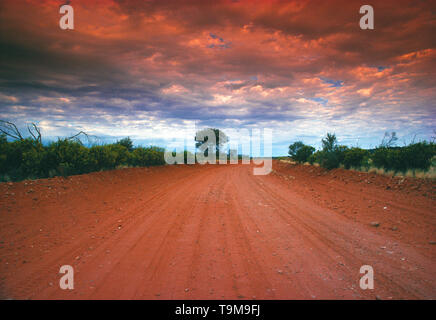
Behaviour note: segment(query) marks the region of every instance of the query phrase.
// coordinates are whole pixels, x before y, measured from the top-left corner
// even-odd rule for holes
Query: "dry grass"
[[[436,178],[436,169],[435,167],[431,167],[428,171],[418,170],[408,170],[405,175],[407,177],[423,178],[434,179]]]
[[[297,162],[287,159],[280,159],[279,161],[286,163],[294,164],[298,163]]]
[[[390,170],[386,170],[382,168],[370,167],[369,169],[364,167],[356,168],[351,168],[350,170],[361,172],[365,172],[374,173],[391,177],[406,177],[410,178],[410,177],[422,179],[436,179],[436,167],[432,166],[428,171],[420,170],[409,170],[404,173],[399,172],[395,173],[394,171]],[[281,162],[293,164],[297,164],[297,162],[287,159],[280,159]],[[317,163],[314,163],[313,166],[317,167],[321,166]],[[307,162],[302,165],[308,166],[312,165]],[[340,168],[343,168],[342,164]]]
[[[132,168],[135,166],[127,165],[117,165],[116,168],[117,170],[122,169]],[[105,170],[100,170],[103,171]]]
[[[389,176],[392,177],[403,177],[425,179],[436,179],[436,167],[431,166],[429,170],[426,171],[417,169],[418,170],[408,170],[408,171],[404,173],[400,172],[395,173],[394,171],[390,170],[388,171],[382,168],[378,168],[372,167],[367,170],[364,168],[353,168],[352,170],[364,172],[376,173],[376,174]]]

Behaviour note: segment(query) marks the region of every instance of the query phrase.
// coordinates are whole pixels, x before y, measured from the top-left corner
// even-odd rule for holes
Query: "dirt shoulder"
[[[436,240],[436,218],[434,209],[436,204],[436,181],[431,179],[391,177],[370,173],[339,169],[329,171],[319,167],[313,166],[292,164],[279,161],[275,161],[273,174],[285,181],[288,187],[320,206],[332,210],[349,219],[371,227],[377,232],[402,241],[413,246],[423,253],[430,256],[435,253],[433,248]],[[371,226],[376,222],[380,225],[377,227]]]

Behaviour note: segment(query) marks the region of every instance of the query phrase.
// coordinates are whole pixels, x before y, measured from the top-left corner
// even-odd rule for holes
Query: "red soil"
[[[273,171],[269,176],[252,176],[252,166],[242,165],[173,166],[126,169],[69,177],[0,184],[0,298],[25,299],[313,299],[436,299],[435,241],[435,181],[391,179],[387,177],[342,170],[328,172],[316,167],[274,162]],[[73,265],[75,284],[74,290],[60,290],[58,269],[63,265]],[[362,290],[359,286],[361,265],[371,265],[374,269],[374,290]],[[370,224],[376,221],[381,225],[375,227]]]

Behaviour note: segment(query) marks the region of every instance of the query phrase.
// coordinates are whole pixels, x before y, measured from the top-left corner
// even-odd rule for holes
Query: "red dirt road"
[[[4,299],[376,299],[436,299],[435,239],[435,186],[433,181],[401,180],[340,170],[326,172],[318,168],[274,162],[273,171],[269,176],[252,176],[252,166],[244,165],[173,166],[127,169],[63,178],[0,184],[0,297]],[[63,265],[74,266],[74,290],[61,290],[59,268]],[[374,270],[374,290],[362,290],[359,286],[361,265],[371,265]],[[380,223],[379,227],[370,226],[375,221]]]

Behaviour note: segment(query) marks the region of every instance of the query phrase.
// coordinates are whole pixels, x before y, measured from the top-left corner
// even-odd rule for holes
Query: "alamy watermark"
[[[371,265],[362,265],[360,269],[360,273],[364,275],[361,277],[359,285],[362,290],[371,289],[371,290],[374,289],[374,271]]]
[[[208,128],[196,132],[195,139],[189,134],[174,141],[170,142],[166,149],[164,157],[167,164],[192,164],[196,163],[203,164],[250,164],[252,162],[260,167],[253,167],[253,175],[268,175],[272,170],[272,129],[266,128],[262,129],[223,129],[221,130]],[[187,150],[195,150],[194,154]]]
[[[362,5],[359,10],[360,14],[364,15],[360,18],[359,25],[362,30],[370,29],[373,30],[374,28],[374,10],[372,6],[370,5]]]
[[[60,267],[59,273],[64,275],[60,278],[59,283],[60,288],[64,290],[73,290],[74,288],[74,270],[72,266],[70,265],[64,265]]]
[[[59,13],[63,15],[60,19],[59,21],[59,25],[62,30],[69,30],[67,29],[73,30],[74,28],[74,11],[73,6],[65,4],[67,5],[62,5],[59,10]]]
[[[74,10],[72,6],[68,4],[65,4],[60,7],[59,13],[63,15],[59,21],[59,25],[62,30],[74,30]],[[364,15],[359,19],[359,25],[362,30],[368,30],[366,29],[374,30],[374,8],[370,5],[362,5],[359,10],[359,13]]]

